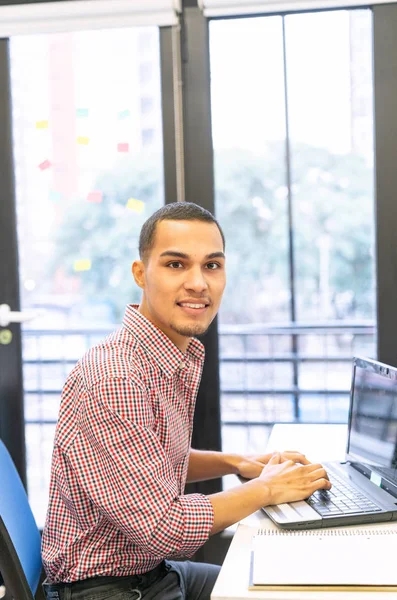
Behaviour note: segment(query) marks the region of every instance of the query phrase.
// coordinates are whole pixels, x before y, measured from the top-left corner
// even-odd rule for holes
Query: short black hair
[[[164,220],[183,220],[192,221],[197,220],[211,223],[215,223],[218,228],[222,238],[223,246],[225,249],[225,240],[223,232],[219,224],[211,212],[194,203],[182,201],[170,203],[164,206],[152,214],[144,223],[141,230],[139,240],[139,253],[141,260],[145,260],[153,246],[157,223]]]

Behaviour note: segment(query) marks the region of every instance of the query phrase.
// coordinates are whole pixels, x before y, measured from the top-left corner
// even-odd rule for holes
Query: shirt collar
[[[161,369],[167,376],[171,377],[180,366],[182,362],[187,364],[189,360],[197,360],[202,363],[204,360],[205,353],[203,344],[195,338],[191,338],[185,354],[156,326],[138,311],[138,305],[127,305],[123,320],[123,326],[139,341],[155,360]]]

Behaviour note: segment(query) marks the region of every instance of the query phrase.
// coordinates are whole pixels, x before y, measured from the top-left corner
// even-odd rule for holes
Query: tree
[[[92,203],[85,200],[73,204],[64,213],[63,221],[56,232],[55,243],[55,251],[51,267],[53,273],[61,271],[69,278],[78,279],[81,301],[94,306],[99,302],[110,306],[113,322],[120,322],[126,303],[139,301],[140,293],[132,278],[131,271],[131,264],[138,256],[138,240],[141,227],[146,219],[163,204],[162,162],[155,156],[142,155],[128,158],[119,163],[116,169],[105,172],[96,180],[95,189],[102,192],[102,201]],[[75,265],[78,260],[91,260],[91,269],[76,272]],[[128,200],[138,200],[133,209],[128,208]]]
[[[302,146],[293,146],[291,154],[292,173],[293,235],[294,239],[296,295],[298,302],[298,319],[321,320],[332,318],[369,318],[373,316],[373,191],[372,170],[361,157],[333,155],[326,150]],[[278,321],[290,319],[288,194],[285,166],[285,146],[282,142],[269,144],[260,156],[245,150],[219,150],[215,151],[216,215],[226,235],[228,284],[221,313],[222,322]],[[73,206],[65,215],[57,236],[54,269],[64,268],[65,272],[78,278],[81,295],[87,303],[100,299],[111,304],[115,320],[120,320],[125,304],[139,299],[140,294],[131,277],[130,264],[136,256],[139,231],[145,219],[164,202],[160,162],[142,155],[127,160],[99,178],[95,186],[104,195],[100,204],[85,203]],[[85,257],[92,259],[92,269],[74,274],[73,261]],[[128,210],[125,205],[130,197],[144,202],[144,211],[139,213]],[[328,295],[328,314],[324,314],[322,299],[326,291]]]
[[[373,179],[372,170],[361,157],[334,155],[325,150],[296,144],[291,150],[292,208],[295,290],[297,301],[297,320],[324,320],[336,318],[372,318],[374,313],[373,240],[374,223],[373,210]],[[288,190],[286,186],[285,147],[281,142],[268,146],[266,154],[256,156],[247,151],[217,151],[215,163],[217,215],[225,230],[228,247],[229,292],[224,297],[223,312],[228,322],[290,320]],[[325,240],[329,240],[328,258],[329,268],[326,274],[321,263],[321,243]],[[325,276],[329,297],[327,315],[321,302]],[[242,316],[241,307],[245,307],[246,313]]]

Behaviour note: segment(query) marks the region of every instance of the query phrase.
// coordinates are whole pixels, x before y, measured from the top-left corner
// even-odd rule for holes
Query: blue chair
[[[41,537],[28,501],[27,495],[15,466],[3,442],[0,439],[0,570],[6,589],[6,598],[18,600],[33,600],[37,589],[42,570],[41,551]]]

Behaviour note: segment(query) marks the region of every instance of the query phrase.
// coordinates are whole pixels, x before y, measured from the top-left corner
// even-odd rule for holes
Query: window
[[[151,81],[152,77],[152,67],[151,63],[150,63],[145,62],[140,65],[139,70],[139,79],[141,84],[147,83]]]
[[[151,146],[153,143],[155,139],[155,130],[151,128],[149,129],[143,129],[142,132],[142,143],[143,147]]]
[[[147,217],[164,203],[162,147],[159,33],[157,28],[130,29],[16,37],[11,42],[11,66],[19,247],[22,307],[41,309],[43,315],[23,328],[23,350],[26,430],[29,496],[39,525],[43,525],[46,508],[53,438],[62,386],[68,373],[82,353],[121,321],[126,303],[140,300],[140,294],[132,279],[130,267],[138,252],[138,237],[141,225]],[[151,61],[146,64],[152,75],[152,113],[149,131],[140,121],[142,89],[140,56],[137,52],[137,39],[144,34],[150,42]]]
[[[372,14],[370,10],[335,11],[216,21],[210,23],[210,47],[216,214],[225,230],[228,250],[228,284],[220,314],[221,401],[223,448],[228,451],[254,451],[262,449],[268,426],[277,421],[346,421],[352,354],[359,353],[375,356],[375,334],[374,219],[372,69]]]
[[[141,100],[141,113],[144,114],[152,113],[154,105],[153,98],[151,97],[142,97]]]

